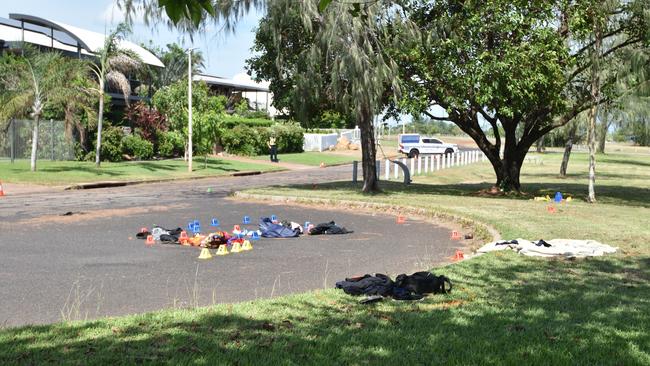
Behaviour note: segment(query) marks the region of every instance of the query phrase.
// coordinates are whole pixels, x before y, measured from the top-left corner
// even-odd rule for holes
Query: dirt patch
[[[37,226],[45,224],[68,224],[77,222],[104,219],[108,217],[121,216],[130,216],[144,214],[152,212],[163,212],[190,207],[187,205],[171,205],[169,206],[158,206],[136,207],[132,207],[113,209],[87,211],[83,212],[63,212],[59,214],[51,215],[46,215],[34,218],[27,219],[11,223],[11,225],[22,224],[26,224],[32,226]]]

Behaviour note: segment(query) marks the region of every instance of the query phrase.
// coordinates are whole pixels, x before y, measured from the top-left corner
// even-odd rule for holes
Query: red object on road
[[[453,240],[460,240],[461,238],[461,236],[458,231],[452,231],[451,238]]]
[[[140,230],[141,233],[145,233],[149,231],[148,230],[146,227],[142,227]]]
[[[397,224],[403,224],[407,221],[406,220],[405,216],[399,215],[398,214],[396,221]]]
[[[153,235],[148,235],[146,241],[146,245],[150,246],[155,244],[153,243],[155,243]]]
[[[456,250],[454,257],[452,259],[453,261],[457,261],[465,259],[464,258],[464,253],[460,250]]]
[[[0,197],[5,196],[5,193],[4,193],[1,181],[0,182]]]

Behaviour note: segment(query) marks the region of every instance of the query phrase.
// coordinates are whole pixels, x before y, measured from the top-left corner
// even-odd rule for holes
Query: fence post
[[[396,163],[394,166],[394,177],[396,180],[399,176],[399,167]]]
[[[357,183],[357,179],[358,171],[357,173],[358,167],[358,161],[354,160],[353,163],[352,181],[353,183]]]
[[[13,165],[15,158],[15,120],[13,119],[9,122],[11,123],[10,142],[10,149],[11,162]]]
[[[390,178],[390,161],[387,159],[385,159],[385,179],[388,181]]]
[[[410,172],[412,176],[415,171],[414,169],[415,165],[415,160],[414,158],[410,158]]]
[[[421,173],[422,163],[422,159],[421,155],[418,155],[417,162],[417,174],[420,175]]]
[[[54,161],[55,159],[55,150],[54,131],[54,120],[52,119],[50,119],[50,130],[51,136],[50,134],[51,142],[51,161]]]
[[[436,162],[435,160],[436,166],[436,171],[440,170],[440,165],[441,155],[437,155],[436,158]]]
[[[380,180],[381,172],[381,160],[376,160],[376,174],[377,180]]]

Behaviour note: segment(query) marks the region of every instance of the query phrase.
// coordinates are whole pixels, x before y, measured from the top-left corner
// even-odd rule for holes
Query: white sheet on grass
[[[486,244],[477,251],[479,253],[484,253],[501,250],[509,249],[514,250],[521,254],[529,256],[547,257],[562,256],[571,258],[576,257],[583,257],[600,256],[607,254],[615,253],[618,248],[614,247],[592,240],[555,239],[546,241],[551,247],[538,246],[533,242],[523,239],[517,239],[518,244],[508,244],[496,245],[505,241],[499,241]]]

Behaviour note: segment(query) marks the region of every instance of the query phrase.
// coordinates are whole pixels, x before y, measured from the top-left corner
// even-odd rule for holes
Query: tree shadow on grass
[[[74,165],[60,166],[56,166],[39,168],[38,171],[43,172],[53,173],[76,172],[82,172],[91,174],[95,175],[115,177],[120,176],[129,175],[125,172],[116,171],[108,169],[97,168],[88,166],[80,165]]]
[[[607,158],[602,161],[605,163],[613,164],[630,165],[634,165],[642,167],[650,167],[650,161],[646,161],[634,160],[630,159],[630,160],[615,158]]]
[[[497,195],[481,194],[480,192],[493,186],[488,183],[431,184],[412,183],[408,186],[398,182],[390,181],[381,181],[380,186],[383,192],[378,195],[386,197],[405,195],[443,195],[452,196],[483,197],[496,199],[517,200],[529,200],[536,196],[554,196],[556,192],[561,192],[564,197],[571,196],[575,199],[586,201],[588,192],[586,184],[566,183],[562,182],[536,183],[524,183],[524,195]],[[606,185],[597,185],[596,190],[597,197],[600,202],[618,205],[624,205],[644,207],[650,207],[650,189],[630,186]],[[360,191],[362,186],[360,183],[343,182],[319,183],[315,189],[321,191],[337,192],[343,190],[353,190]],[[296,185],[292,187],[308,190],[314,190],[313,185]],[[406,199],[403,204],[409,204]]]
[[[420,302],[402,302],[389,300],[373,305],[359,305],[358,299],[331,291],[286,297],[258,303],[253,313],[248,314],[240,308],[252,310],[246,304],[222,306],[216,309],[201,309],[189,317],[187,312],[162,315],[151,314],[134,317],[123,323],[111,320],[10,329],[0,332],[0,364],[54,363],[59,364],[132,364],[136,363],[273,365],[278,364],[322,365],[359,364],[405,365],[414,364],[645,364],[650,357],[650,335],[644,327],[650,323],[650,313],[647,301],[650,296],[650,258],[612,258],[572,261],[522,258],[513,253],[497,253],[435,270],[452,278],[456,286],[452,294],[431,296]]]

